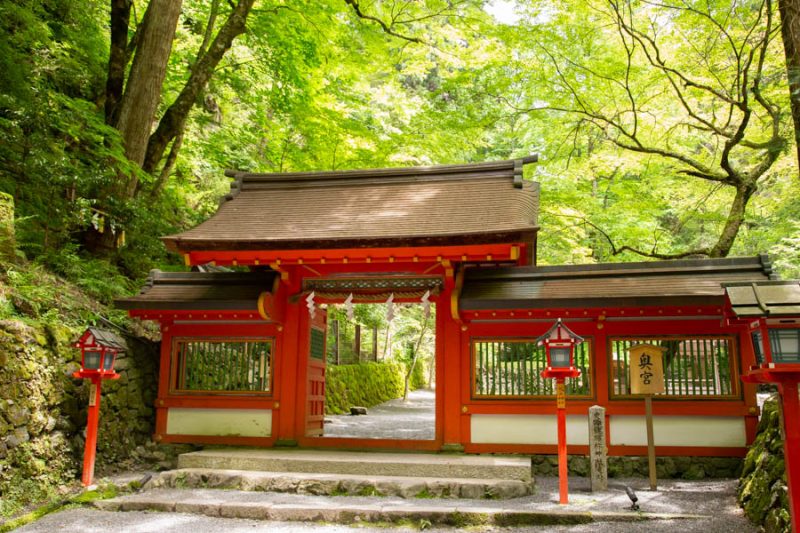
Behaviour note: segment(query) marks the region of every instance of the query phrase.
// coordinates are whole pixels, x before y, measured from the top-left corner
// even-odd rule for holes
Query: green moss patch
[[[738,489],[738,500],[746,515],[753,523],[763,526],[765,531],[769,533],[789,532],[791,527],[785,466],[783,451],[783,442],[780,427],[780,416],[778,403],[774,398],[764,403],[755,441],[751,446],[745,459]]]
[[[395,362],[366,362],[352,365],[328,365],[326,372],[326,414],[343,414],[349,412],[350,406],[357,406],[370,407],[402,396],[404,387],[404,366]]]

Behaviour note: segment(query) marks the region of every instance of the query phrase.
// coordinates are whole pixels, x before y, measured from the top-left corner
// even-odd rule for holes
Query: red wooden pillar
[[[160,350],[159,382],[158,387],[158,397],[156,401],[156,419],[154,441],[159,442],[167,435],[167,425],[168,409],[165,405],[169,392],[169,383],[171,371],[172,341],[172,321],[166,321],[162,323],[161,330],[162,338]]]
[[[278,443],[289,444],[296,443],[298,437],[297,428],[302,427],[304,419],[303,413],[298,411],[298,390],[304,382],[305,375],[299,376],[299,368],[302,362],[299,345],[301,326],[301,313],[306,311],[305,302],[300,299],[294,302],[287,300],[280,353],[276,355],[280,357],[279,392],[275,408],[278,414],[278,426],[275,435]],[[289,279],[280,283],[287,283],[284,298],[301,290],[299,275],[295,270],[290,270]],[[301,392],[305,392],[304,385]],[[307,320],[302,322],[307,325]]]
[[[559,482],[559,504],[568,504],[568,462],[566,433],[565,378],[556,378],[557,416],[558,460]]]
[[[746,444],[751,445],[755,440],[759,418],[759,410],[757,402],[757,384],[742,381],[743,393],[744,401],[749,414],[745,417],[745,422]],[[745,330],[739,332],[740,360],[741,368],[737,369],[740,375],[744,374],[744,371],[757,363],[751,340],[749,331]]]
[[[88,486],[92,484],[94,475],[94,470],[96,455],[96,449],[98,429],[102,379],[98,376],[93,376],[90,378],[90,391],[85,443],[83,469],[82,476],[82,482],[84,486]]]
[[[800,531],[798,524],[800,520],[800,400],[798,396],[798,384],[795,380],[779,383],[779,391],[781,399],[782,413],[782,424],[784,443],[784,456],[789,493],[790,511],[793,533]]]
[[[441,330],[442,341],[441,348],[443,352],[441,358],[442,364],[441,381],[437,381],[437,395],[443,396],[443,446],[450,448],[457,448],[463,446],[461,431],[461,394],[462,376],[461,329],[460,324],[453,318],[451,304],[452,286],[443,292],[440,300],[442,304],[437,310],[437,319],[441,328],[437,330],[437,336]]]

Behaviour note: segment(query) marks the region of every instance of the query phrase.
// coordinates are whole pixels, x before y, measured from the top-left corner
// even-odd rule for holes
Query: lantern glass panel
[[[103,370],[109,371],[114,369],[113,368],[115,356],[115,353],[110,351],[106,351],[104,358]]]
[[[89,370],[97,370],[101,368],[101,364],[102,350],[88,350],[88,349],[84,351],[83,360],[83,368]]]
[[[760,331],[755,332],[751,333],[752,342],[756,360],[758,364],[762,364],[766,361],[763,353],[762,336]]]
[[[800,329],[769,329],[769,335],[773,362],[778,363],[800,363]]]
[[[550,347],[550,366],[554,368],[566,368],[570,367],[570,356],[571,348],[567,347]]]

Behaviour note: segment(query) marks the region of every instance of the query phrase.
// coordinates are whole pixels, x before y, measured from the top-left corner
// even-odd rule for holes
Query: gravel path
[[[346,415],[329,415],[325,416],[324,436],[355,438],[379,438],[417,440],[433,440],[435,436],[435,390],[416,390],[410,391],[408,401],[404,402],[401,398],[388,401],[368,409],[368,414],[356,416]],[[403,423],[397,423],[401,418]]]

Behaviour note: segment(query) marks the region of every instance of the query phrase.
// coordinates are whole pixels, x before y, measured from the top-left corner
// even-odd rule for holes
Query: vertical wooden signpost
[[[631,394],[643,395],[645,402],[645,412],[647,436],[649,478],[651,490],[657,490],[657,480],[655,458],[655,450],[653,424],[652,395],[665,392],[665,387],[663,367],[663,356],[665,348],[647,344],[640,344],[629,348]]]

